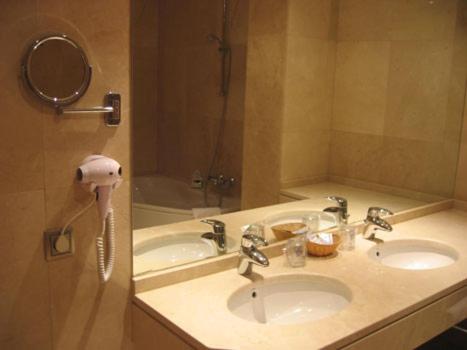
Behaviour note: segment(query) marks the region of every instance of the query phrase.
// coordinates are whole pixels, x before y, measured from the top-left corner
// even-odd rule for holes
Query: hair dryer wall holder
[[[104,120],[106,125],[110,127],[115,127],[119,125],[121,120],[121,97],[119,93],[108,92],[105,96],[105,106],[92,107],[88,108],[74,108],[58,106],[56,107],[56,111],[58,115],[67,114],[85,114],[100,113],[104,113]]]

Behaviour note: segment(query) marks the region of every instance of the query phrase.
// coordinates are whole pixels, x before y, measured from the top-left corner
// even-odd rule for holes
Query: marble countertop
[[[341,252],[333,259],[308,258],[304,268],[292,268],[287,265],[283,256],[270,259],[270,268],[254,267],[254,274],[249,278],[238,275],[236,269],[232,269],[195,279],[140,293],[134,297],[135,303],[175,332],[192,337],[209,348],[220,349],[298,349],[333,348],[343,346],[371,333],[460,288],[467,285],[467,212],[451,209],[397,224],[392,233],[379,233],[379,237],[386,241],[398,239],[423,238],[442,242],[455,248],[459,253],[459,258],[454,264],[438,269],[419,271],[402,270],[383,266],[367,257],[367,251],[375,244],[358,236],[355,251]],[[340,280],[351,289],[353,296],[352,302],[344,309],[330,317],[312,322],[292,325],[265,325],[246,321],[232,314],[227,307],[227,300],[233,292],[255,280],[283,274],[298,274],[296,273],[326,275]]]

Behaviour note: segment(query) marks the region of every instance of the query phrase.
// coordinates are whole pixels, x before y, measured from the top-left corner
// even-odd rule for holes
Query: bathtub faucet
[[[210,182],[216,187],[224,189],[228,189],[232,187],[235,183],[236,180],[233,177],[227,178],[222,174],[217,175],[219,176],[208,176],[208,181]]]
[[[202,238],[213,240],[216,244],[216,247],[219,254],[223,254],[226,252],[227,248],[226,242],[225,223],[218,220],[209,219],[205,219],[200,222],[206,223],[212,226],[214,232],[209,232],[202,234]]]

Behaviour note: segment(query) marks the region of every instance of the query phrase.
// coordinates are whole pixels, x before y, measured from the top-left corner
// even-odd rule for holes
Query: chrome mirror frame
[[[56,107],[61,106],[67,106],[81,98],[85,93],[90,85],[92,73],[92,68],[89,64],[88,60],[84,51],[77,43],[64,34],[56,34],[52,35],[48,35],[34,41],[27,51],[22,61],[21,68],[23,80],[33,93],[43,101]],[[47,42],[53,40],[58,40],[63,41],[70,45],[77,50],[81,57],[85,69],[83,79],[81,85],[70,95],[65,97],[49,96],[40,89],[35,83],[31,76],[30,67],[31,62],[34,52],[42,45]]]

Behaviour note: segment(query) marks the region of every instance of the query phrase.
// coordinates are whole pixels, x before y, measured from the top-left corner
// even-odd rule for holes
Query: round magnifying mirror
[[[84,52],[79,45],[65,35],[51,35],[35,41],[28,51],[24,59],[22,67],[23,77],[32,91],[41,99],[56,106],[61,106],[70,104],[78,100],[86,91],[90,83],[91,77],[91,68]]]

